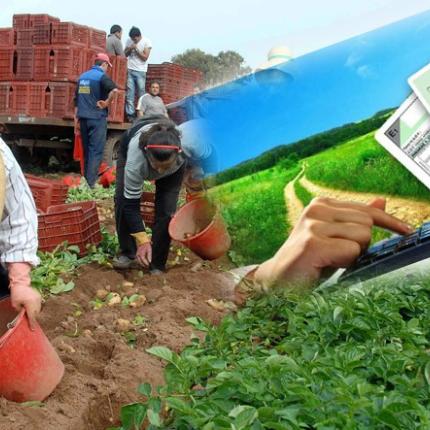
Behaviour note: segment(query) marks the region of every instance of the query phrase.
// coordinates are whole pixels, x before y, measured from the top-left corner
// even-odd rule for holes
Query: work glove
[[[31,330],[35,330],[37,324],[36,319],[41,310],[41,305],[42,299],[40,293],[31,287],[31,281],[30,274],[31,268],[30,264],[23,262],[17,263],[8,263],[9,286],[11,295],[11,305],[19,312],[23,307],[27,314]]]
[[[148,268],[152,260],[152,245],[150,236],[144,232],[139,232],[131,235],[135,238],[137,246],[136,258],[140,264]]]

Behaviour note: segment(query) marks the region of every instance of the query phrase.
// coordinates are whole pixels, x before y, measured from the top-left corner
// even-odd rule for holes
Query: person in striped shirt
[[[25,308],[32,330],[35,326],[37,316],[41,309],[41,295],[31,287],[31,279],[30,274],[31,268],[39,263],[37,255],[38,240],[37,231],[37,214],[35,204],[30,190],[20,167],[6,143],[0,137],[0,264],[0,299],[10,295],[12,306],[18,311]]]

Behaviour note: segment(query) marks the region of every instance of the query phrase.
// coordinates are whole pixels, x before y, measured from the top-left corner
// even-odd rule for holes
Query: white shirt
[[[27,262],[34,266],[40,263],[37,256],[38,240],[38,224],[36,207],[30,190],[26,180],[20,167],[6,143],[0,137],[0,150],[4,161],[6,185],[5,190],[5,204],[2,218],[0,222],[0,260],[2,263],[23,262]]]
[[[142,59],[137,56],[136,52],[132,52],[128,57],[128,69],[141,72],[146,72],[148,67],[147,61],[143,61]],[[149,39],[142,36],[141,40],[137,44],[137,49],[142,55],[145,48],[152,48],[152,43]],[[126,43],[126,48],[135,43],[129,38]]]

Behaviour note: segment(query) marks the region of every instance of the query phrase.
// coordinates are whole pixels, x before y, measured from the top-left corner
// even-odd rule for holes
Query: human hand
[[[152,260],[152,246],[151,242],[147,242],[138,246],[136,254],[136,258],[140,264],[144,266],[145,267],[149,267],[150,264]]]
[[[380,198],[376,199],[368,204],[346,202],[325,198],[315,198],[303,212],[299,220],[287,240],[273,257],[260,265],[254,275],[254,280],[267,288],[272,286],[293,283],[312,285],[321,275],[322,270],[326,268],[341,268],[350,266],[368,246],[371,239],[371,230],[374,225],[391,230],[400,234],[408,234],[413,231],[411,227],[385,212],[385,200]]]
[[[99,109],[104,109],[108,107],[108,102],[105,100],[98,100],[96,104]]]
[[[19,312],[24,307],[28,317],[31,330],[35,330],[36,326],[37,326],[36,319],[41,310],[41,305],[42,299],[40,294],[35,290],[31,286],[30,272],[31,268],[29,264],[25,263],[8,263],[8,271],[10,284],[11,302],[12,306]]]

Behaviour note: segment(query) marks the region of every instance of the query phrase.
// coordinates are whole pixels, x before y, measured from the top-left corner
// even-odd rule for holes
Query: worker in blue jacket
[[[117,86],[109,77],[106,73],[109,67],[112,67],[108,54],[100,53],[96,56],[94,65],[91,69],[81,75],[78,79],[75,96],[75,129],[80,130],[84,153],[84,175],[89,186],[93,188],[97,180],[99,167],[102,160],[104,148],[106,141],[108,108],[117,91]]]

